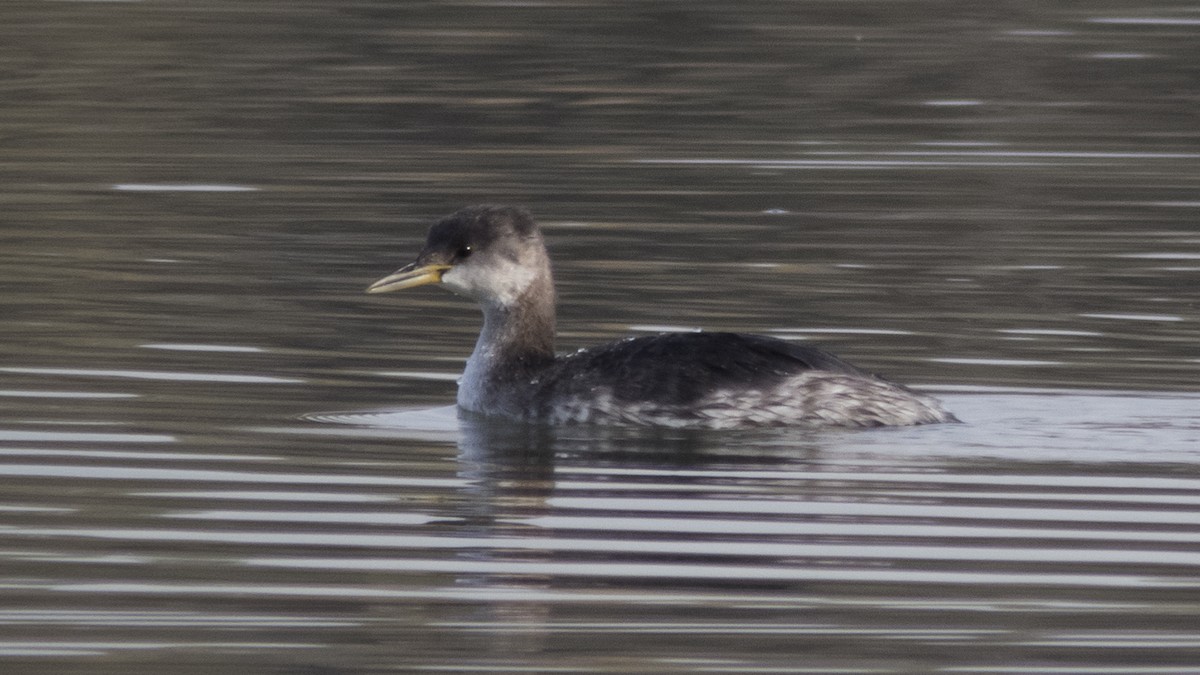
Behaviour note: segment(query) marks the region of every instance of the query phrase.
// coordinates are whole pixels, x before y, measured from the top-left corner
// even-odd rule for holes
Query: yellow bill
[[[380,293],[397,291],[429,284],[440,283],[443,275],[451,266],[444,264],[424,264],[412,263],[368,286],[367,293]]]

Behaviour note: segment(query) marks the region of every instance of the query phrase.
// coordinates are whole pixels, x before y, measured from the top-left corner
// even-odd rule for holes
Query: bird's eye
[[[463,245],[458,251],[456,256],[460,259],[464,259],[470,257],[473,251],[472,247],[469,245]]]

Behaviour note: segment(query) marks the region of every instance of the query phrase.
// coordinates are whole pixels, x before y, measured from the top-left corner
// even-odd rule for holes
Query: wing
[[[686,405],[714,391],[725,388],[766,388],[786,378],[808,370],[822,370],[876,379],[869,374],[824,351],[767,337],[729,333],[675,333],[634,338],[582,351],[560,360],[546,385],[558,395],[581,395],[601,389],[609,390],[617,401],[653,401],[667,406]]]

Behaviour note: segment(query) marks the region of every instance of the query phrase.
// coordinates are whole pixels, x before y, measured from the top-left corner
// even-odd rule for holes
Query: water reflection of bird
[[[517,420],[550,424],[591,423],[620,425],[627,424],[720,429],[751,426],[863,426],[908,425],[956,421],[935,399],[886,381],[820,350],[767,337],[730,333],[677,333],[631,338],[561,356],[555,355],[555,293],[548,254],[539,228],[524,209],[503,206],[471,206],[432,225],[425,245],[414,262],[369,286],[368,292],[381,294],[436,282],[481,304],[484,317],[482,330],[459,384],[457,402],[465,410]]]

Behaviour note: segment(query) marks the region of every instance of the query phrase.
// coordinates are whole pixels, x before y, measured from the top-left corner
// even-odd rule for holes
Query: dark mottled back
[[[559,393],[582,393],[596,387],[610,388],[618,401],[653,401],[669,406],[690,404],[719,389],[751,389],[770,386],[804,371],[818,370],[848,374],[869,378],[873,376],[824,351],[762,336],[727,333],[701,333],[667,334],[635,338],[583,351],[567,357],[555,365],[552,388]]]

